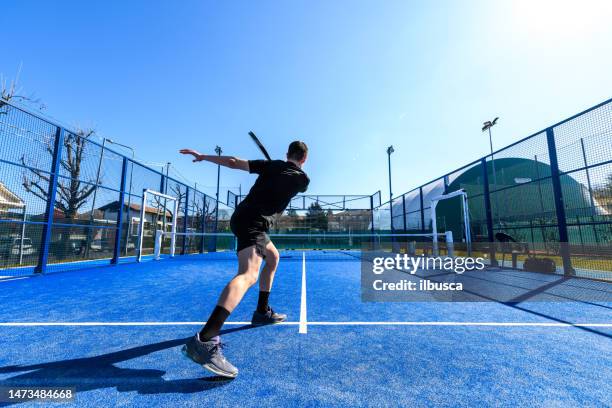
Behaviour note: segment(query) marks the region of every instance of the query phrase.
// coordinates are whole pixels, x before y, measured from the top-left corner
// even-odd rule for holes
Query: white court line
[[[394,322],[387,321],[379,322],[372,322],[368,321],[360,322],[320,322],[310,321],[308,325],[331,326],[486,326],[509,327],[612,327],[612,323],[569,323],[547,322],[462,322],[442,321],[438,322],[434,321],[426,321],[404,322],[400,321]]]
[[[29,276],[14,277],[10,276],[0,276],[0,283],[5,282],[7,282],[16,280],[27,279],[31,277]]]
[[[302,334],[307,334],[307,319],[306,296],[306,277],[305,256],[305,252],[303,252],[302,267],[302,275],[301,298],[300,312],[299,333]]]
[[[0,327],[17,327],[22,326],[26,327],[39,326],[174,326],[187,325],[202,326],[207,322],[179,321],[170,321],[168,322],[0,322]],[[225,322],[224,325],[250,325],[251,321],[234,321],[232,322]],[[298,322],[291,322],[287,323],[285,322],[282,324],[298,324]]]
[[[319,326],[454,326],[459,327],[482,326],[505,327],[612,327],[612,323],[570,323],[548,322],[464,322],[442,321],[363,321],[309,321],[306,325]],[[25,327],[48,326],[179,326],[183,325],[192,326],[202,326],[207,322],[178,321],[176,322],[168,321],[170,322],[0,322],[0,327]],[[250,321],[234,321],[223,323],[226,325],[251,325]],[[275,325],[301,325],[307,323],[300,321],[287,321]]]

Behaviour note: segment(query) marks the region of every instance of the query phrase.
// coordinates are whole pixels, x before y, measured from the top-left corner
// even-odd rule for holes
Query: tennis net
[[[308,259],[343,260],[359,259],[364,251],[372,251],[413,255],[432,255],[453,256],[453,243],[452,232],[441,233],[405,234],[400,233],[392,234],[379,233],[355,234],[314,233],[310,234],[299,233],[291,234],[269,234],[271,240],[279,251],[282,258],[301,259],[303,252]],[[203,254],[212,259],[236,259],[237,240],[232,233],[217,233],[169,232],[157,231],[155,238],[155,247],[153,252],[155,259],[196,254]]]

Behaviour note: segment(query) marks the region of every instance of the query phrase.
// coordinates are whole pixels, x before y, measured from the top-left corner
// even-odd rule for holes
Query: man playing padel
[[[238,273],[224,288],[214,309],[202,330],[189,340],[183,348],[183,353],[195,362],[217,375],[232,378],[237,376],[238,370],[223,356],[219,334],[222,326],[230,314],[240,302],[247,290],[259,280],[259,295],[257,308],[254,312],[251,323],[255,325],[273,324],[286,320],[287,315],[274,312],[268,304],[268,300],[279,259],[279,253],[267,234],[271,225],[274,214],[282,213],[296,194],[306,191],[310,180],[301,168],[306,161],[308,150],[306,144],[300,141],[294,141],[289,145],[286,161],[278,160],[244,160],[229,156],[204,155],[189,149],[182,149],[180,153],[194,156],[194,162],[207,161],[230,168],[242,170],[259,175],[246,197],[237,207],[231,218],[230,225],[238,243]],[[260,266],[265,258],[265,265],[259,274]]]

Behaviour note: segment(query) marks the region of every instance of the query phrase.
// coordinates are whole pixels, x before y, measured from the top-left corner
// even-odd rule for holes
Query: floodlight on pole
[[[393,231],[393,212],[392,201],[393,197],[392,192],[392,188],[391,167],[391,154],[394,153],[394,149],[392,145],[391,145],[387,148],[388,162],[388,167],[389,189],[389,195],[390,223],[390,230]]]
[[[491,121],[487,121],[483,123],[482,131],[484,132],[484,131],[488,130],[490,142],[490,148],[491,156],[493,153],[493,147],[492,140],[491,129],[497,122],[499,118],[500,117],[496,117]]]
[[[496,125],[497,121],[498,121],[499,117],[495,117],[492,121],[487,121],[483,123],[482,132],[488,131],[489,138],[490,144],[490,151],[492,167],[493,179],[493,183],[494,189],[497,189],[496,171],[495,166],[493,151],[492,136],[491,128]],[[499,224],[499,201],[496,193],[496,211],[498,222]]]

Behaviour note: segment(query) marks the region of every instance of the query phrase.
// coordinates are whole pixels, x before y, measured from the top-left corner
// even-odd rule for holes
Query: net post
[[[433,236],[433,246],[432,250],[433,254],[435,257],[439,256],[438,240],[437,225],[436,208],[438,201],[436,200],[432,200],[430,205],[431,209],[431,220]]]
[[[138,245],[137,262],[141,262],[142,258],[142,252],[144,232],[145,218],[146,214],[145,210],[146,206],[147,190],[146,187],[143,191],[141,206],[140,211],[139,229],[138,234]]]
[[[453,235],[452,231],[446,231],[445,233],[445,237],[447,248],[447,253],[448,257],[454,257],[454,246]]]
[[[183,217],[184,215],[183,222],[183,232],[187,233],[188,228],[189,226],[188,222],[189,214],[189,210],[190,188],[188,187],[186,188]],[[186,235],[183,239],[181,250],[181,255],[184,255],[187,251],[187,242]],[[180,195],[179,198],[180,200]]]
[[[470,223],[469,212],[469,204],[467,194],[465,191],[462,195],[462,200],[464,216],[465,233],[465,237],[468,257],[472,255],[472,243]]]
[[[410,256],[416,256],[416,242],[414,241],[408,241],[407,244],[407,254]]]
[[[174,202],[173,220],[172,221],[171,239],[170,256],[173,257],[175,256],[176,236],[176,231],[178,212],[179,203],[177,198]]]
[[[155,234],[154,249],[154,259],[158,261],[161,257],[161,252],[162,244],[163,234],[162,230],[156,230]]]
[[[374,195],[373,195],[371,196],[370,197],[370,210],[371,228],[371,232],[374,233]]]

